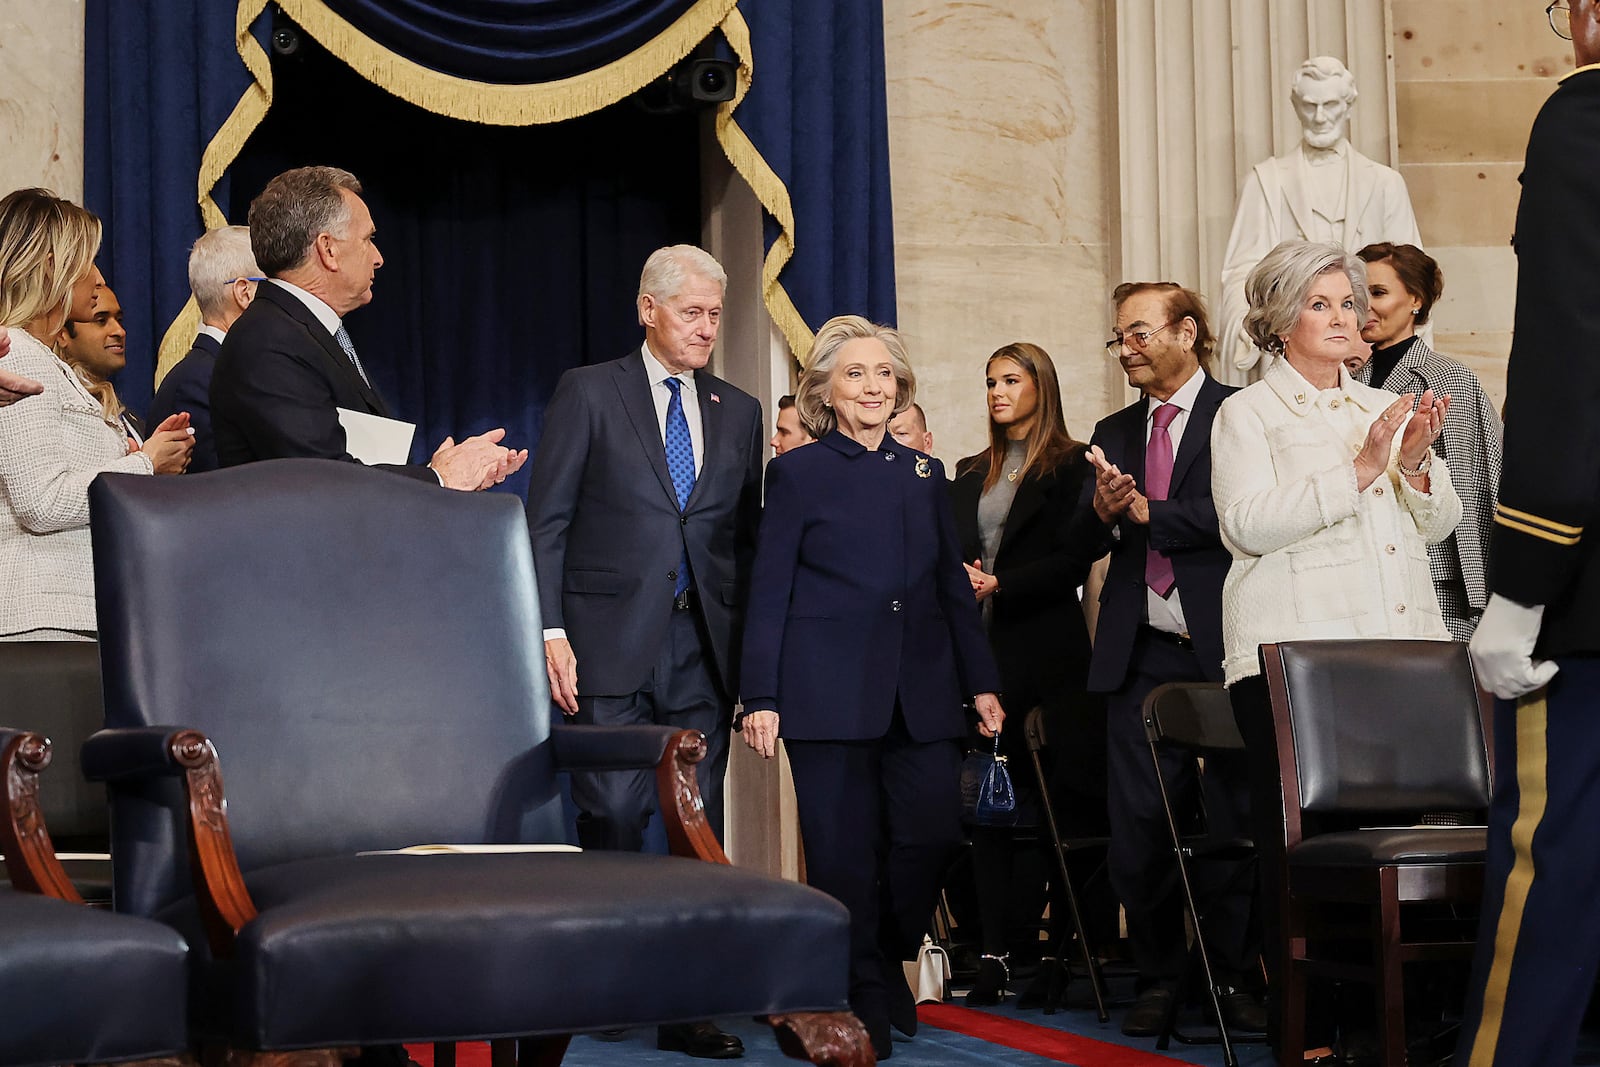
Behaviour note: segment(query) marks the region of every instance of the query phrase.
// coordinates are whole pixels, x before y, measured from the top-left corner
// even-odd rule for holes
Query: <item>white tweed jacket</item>
[[[44,345],[18,328],[11,331],[12,351],[6,358],[6,368],[43,383],[44,393],[0,409],[0,637],[42,628],[95,631],[96,625],[87,489],[94,476],[106,471],[152,474],[152,465],[143,453],[128,454],[126,434],[103,421],[100,404],[78,384],[71,371]]]
[[[1428,494],[1418,493],[1396,470],[1400,433],[1396,433],[1388,471],[1358,493],[1353,462],[1371,424],[1396,397],[1353,380],[1341,367],[1339,387],[1318,392],[1282,358],[1274,359],[1260,381],[1229,397],[1219,409],[1212,430],[1213,494],[1223,541],[1234,557],[1223,591],[1224,667],[1227,684],[1259,673],[1259,644],[1295,639],[1406,638],[1448,639],[1430,574],[1427,545],[1447,539],[1461,518],[1463,508],[1443,459],[1433,456]]]

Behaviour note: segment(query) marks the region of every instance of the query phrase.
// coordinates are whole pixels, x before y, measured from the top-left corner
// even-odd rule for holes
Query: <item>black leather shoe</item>
[[[1248,992],[1233,990],[1219,996],[1219,1004],[1223,1021],[1228,1029],[1248,1033],[1265,1033],[1267,1029],[1267,1016],[1265,1006]]]
[[[1124,1035],[1135,1037],[1149,1037],[1158,1036],[1172,1008],[1175,994],[1172,989],[1158,985],[1153,985],[1140,992],[1134,1004],[1125,1015],[1121,1030]]]
[[[735,1035],[724,1032],[708,1020],[694,1023],[665,1025],[659,1026],[657,1044],[658,1050],[686,1052],[690,1057],[715,1059],[741,1058],[745,1051],[741,1039]]]

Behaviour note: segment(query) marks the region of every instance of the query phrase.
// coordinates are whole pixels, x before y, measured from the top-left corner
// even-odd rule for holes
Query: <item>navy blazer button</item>
[[[668,572],[667,577],[668,581],[676,582],[678,576],[676,570]]]
[[[891,603],[891,610],[894,612],[900,612],[902,609],[902,602],[896,600]]]
[[[680,516],[680,526],[687,526],[687,520],[686,516]]]

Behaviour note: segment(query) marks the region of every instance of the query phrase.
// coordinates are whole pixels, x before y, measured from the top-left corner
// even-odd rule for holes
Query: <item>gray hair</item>
[[[1300,85],[1306,80],[1320,81],[1339,80],[1342,84],[1342,99],[1348,105],[1353,105],[1359,95],[1353,75],[1339,59],[1329,56],[1321,56],[1306,60],[1298,69],[1291,84],[1291,101],[1298,105],[1301,99]]]
[[[1370,303],[1367,282],[1366,264],[1355,254],[1347,252],[1337,244],[1290,240],[1278,244],[1259,262],[1246,279],[1245,292],[1248,306],[1242,325],[1254,344],[1263,351],[1281,355],[1284,348],[1282,337],[1295,327],[1307,296],[1317,276],[1342,271],[1349,279],[1356,307],[1356,330],[1365,322]]]
[[[912,406],[915,399],[915,378],[903,340],[894,328],[873,323],[861,316],[845,315],[829,319],[817,333],[811,352],[796,389],[795,400],[801,422],[813,439],[820,439],[838,426],[836,414],[828,402],[839,350],[850,340],[873,338],[881,342],[889,353],[897,386],[895,402],[890,418],[897,416]]]
[[[726,292],[727,273],[717,260],[701,248],[686,243],[656,249],[648,258],[641,273],[638,294],[640,302],[647,294],[659,303],[677,296],[691,277],[697,277],[714,282]]]
[[[203,318],[217,317],[226,311],[228,283],[234,279],[261,276],[252,251],[250,229],[243,226],[226,226],[207,231],[193,244],[188,263],[188,281]]]
[[[349,172],[335,167],[311,166],[287,171],[274,177],[249,206],[248,220],[252,246],[256,260],[265,275],[275,278],[306,263],[318,234],[325,232],[343,237],[351,222],[350,210],[341,189],[358,195],[363,191],[360,182]]]

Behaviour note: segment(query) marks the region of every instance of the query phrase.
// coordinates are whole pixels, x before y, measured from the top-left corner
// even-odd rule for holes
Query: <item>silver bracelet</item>
[[[1425,454],[1423,459],[1415,470],[1407,469],[1402,461],[1397,457],[1397,468],[1402,475],[1411,478],[1425,476],[1431,469],[1432,453],[1430,449]]]

